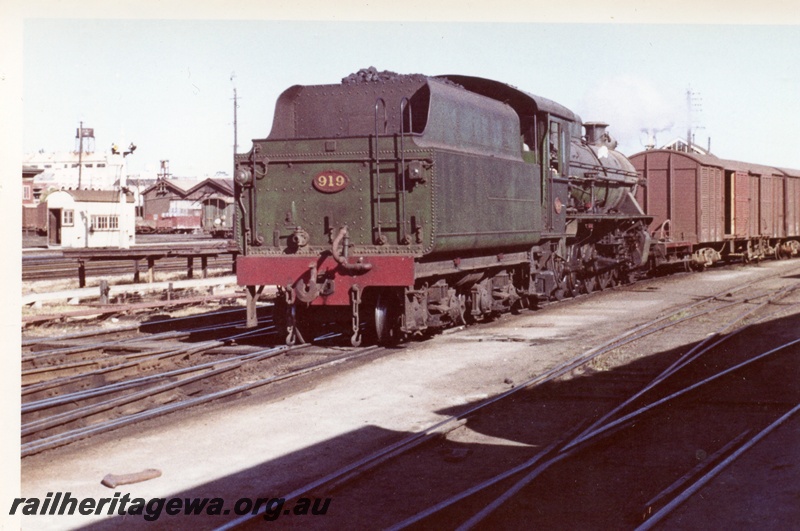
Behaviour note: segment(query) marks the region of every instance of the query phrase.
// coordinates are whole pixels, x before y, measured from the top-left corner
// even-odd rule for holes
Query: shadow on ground
[[[724,384],[711,395],[693,395],[645,416],[632,425],[569,459],[548,469],[478,527],[489,529],[629,529],[641,522],[646,503],[674,479],[680,477],[748,427],[753,415],[799,402],[800,357],[794,355],[759,365],[760,369],[748,373],[749,385],[743,395],[740,386],[726,395]],[[478,414],[464,418],[465,425],[447,436],[432,440],[333,491],[314,490],[308,496],[332,499],[325,515],[282,515],[272,523],[257,519],[250,529],[266,525],[297,529],[386,528],[434,504],[529,459],[549,443],[583,422],[593,420],[620,401],[620,396],[640,388],[693,345],[684,345],[609,370],[581,372],[565,379],[524,390]],[[370,425],[355,431],[169,496],[177,498],[223,498],[229,510],[241,498],[279,498],[380,448],[409,435]],[[800,334],[800,313],[756,325],[725,348],[732,358],[763,352]],[[233,519],[233,512],[219,516],[168,516],[164,511],[154,523],[139,517],[112,517],[84,528],[90,530],[153,528],[174,529],[209,529]],[[416,528],[450,529],[458,526],[518,480],[519,475],[425,521]],[[245,439],[238,448],[219,448],[220,454],[251,451]],[[457,415],[474,404],[438,411],[444,415]],[[717,527],[720,522],[694,522],[698,528]],[[700,363],[696,376],[713,369],[709,363]],[[730,415],[709,409],[708,402],[723,408]],[[264,424],[263,438],[271,437],[270,425]],[[336,415],[321,408],[319,415]],[[293,506],[290,500],[282,508],[289,511]]]

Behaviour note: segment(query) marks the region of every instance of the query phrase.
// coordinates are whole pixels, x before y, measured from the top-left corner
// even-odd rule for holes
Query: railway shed
[[[232,236],[233,219],[235,210],[234,201],[233,179],[209,178],[202,181],[188,191],[186,195],[202,206],[201,226],[204,232],[220,237],[227,236]]]
[[[60,190],[49,194],[46,201],[47,209],[47,239],[49,248],[127,248],[135,243],[135,198],[132,192],[121,193],[117,191],[95,190]]]
[[[143,202],[143,218],[139,223],[139,232],[192,232],[200,225],[201,207],[188,197],[188,192],[198,183],[194,180],[176,179],[160,179],[142,192]]]
[[[233,197],[233,183],[232,179],[208,178],[201,181],[188,180],[160,179],[143,192],[143,215],[137,227],[140,232],[197,232],[201,231],[221,236],[231,232],[234,212]]]

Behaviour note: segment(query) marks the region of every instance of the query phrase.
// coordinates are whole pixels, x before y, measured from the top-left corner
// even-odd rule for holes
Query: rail
[[[407,452],[436,437],[441,436],[462,426],[467,418],[490,406],[526,390],[552,381],[587,364],[601,355],[620,348],[646,336],[675,326],[687,320],[704,316],[719,310],[719,306],[698,311],[688,316],[683,314],[706,303],[717,301],[729,294],[746,288],[749,284],[744,284],[733,290],[727,289],[677,309],[656,319],[627,331],[541,374],[535,376],[509,390],[485,400],[374,452],[360,459],[292,491],[281,497],[287,501],[293,500],[322,488],[331,491],[360,476],[389,460]],[[390,529],[402,529],[437,511],[453,504],[467,495],[449,500],[434,511],[426,510]],[[242,516],[216,528],[217,531],[236,529],[254,520],[264,512]],[[504,478],[534,465],[551,452],[541,452],[536,458],[523,467],[507,472]],[[547,467],[581,449],[573,448],[566,453],[558,454],[552,459],[540,465]],[[556,451],[573,441],[575,437],[569,437],[549,449]],[[744,302],[726,300],[724,306]]]

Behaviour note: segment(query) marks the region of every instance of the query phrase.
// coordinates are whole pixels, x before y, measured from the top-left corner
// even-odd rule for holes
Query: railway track
[[[716,465],[707,470],[693,470],[694,474],[687,474],[658,494],[652,501],[660,501],[665,498],[669,500],[654,514],[651,509],[652,503],[648,503],[648,511],[647,520],[637,528],[637,531],[645,531],[651,529],[667,517],[707,485],[720,473],[767,437],[774,431],[794,417],[800,412],[800,403],[799,403],[759,432],[739,445],[735,450],[730,451],[735,445],[730,444],[723,447],[724,452],[719,452],[719,458],[729,451],[731,452],[723,459],[719,459]],[[733,442],[740,442],[746,432],[739,437]],[[681,489],[678,493],[674,491]]]
[[[226,398],[242,396],[254,390],[364,357],[380,354],[381,350],[302,347],[295,350],[273,349],[248,345],[248,333],[236,328],[243,319],[241,310],[209,314],[201,324],[196,317],[146,324],[147,333],[129,327],[104,334],[90,330],[54,338],[32,338],[24,341],[26,367],[54,368],[50,376],[24,372],[22,456],[28,456],[106,432]],[[454,451],[448,437],[491,412],[508,407],[504,403],[518,401],[525,390],[546,388],[588,367],[603,365],[603,359],[649,338],[656,338],[698,320],[711,319],[718,323],[717,339],[738,329],[736,321],[757,322],[768,309],[786,313],[793,311],[795,300],[776,300],[778,296],[794,297],[794,292],[774,295],[776,288],[763,278],[760,284],[743,284],[696,301],[633,329],[508,392],[469,409],[361,461],[287,494],[289,500],[310,493],[334,493],[345,501],[352,493],[379,488],[368,479],[396,473],[427,452]],[[504,507],[530,488],[535,488],[551,468],[561,467],[626,430],[631,422],[642,424],[652,413],[648,410],[572,447],[568,446],[597,427],[588,421],[568,434],[549,433],[553,438],[539,445],[549,452],[526,457],[510,470],[507,458],[501,468],[485,467],[501,479],[482,487],[487,478],[475,478],[471,484],[456,483],[457,489],[442,489],[442,500],[426,500],[446,505],[410,525],[449,525],[454,512],[462,521],[493,503],[498,489],[508,490],[525,475],[548,463],[536,476],[499,505]],[[723,445],[707,450],[709,455],[728,457],[722,446],[738,450],[732,438]],[[86,361],[85,367],[63,370],[64,362]],[[619,288],[647,291],[647,283]],[[231,526],[250,526],[257,515]],[[380,524],[385,527],[402,524],[402,518]],[[653,497],[663,489],[667,482],[652,489]],[[270,334],[269,324],[255,333]],[[489,511],[486,522],[496,518],[494,511]],[[690,365],[673,372],[682,375]],[[642,374],[634,374],[634,381],[641,382]],[[221,322],[233,326],[220,331]],[[764,423],[749,429],[755,433]],[[660,506],[653,506],[652,515],[658,512]],[[448,501],[466,492],[462,499]],[[614,394],[617,404],[624,401]],[[552,462],[564,452],[567,456]],[[525,464],[536,456],[532,465]],[[697,351],[683,357],[694,357]],[[698,359],[709,359],[704,353]]]
[[[507,526],[513,521],[493,520],[495,511],[511,502],[537,478],[554,468],[582,456],[581,466],[571,465],[575,472],[560,489],[571,490],[596,456],[594,452],[619,434],[652,420],[655,411],[662,411],[700,389],[707,391],[711,384],[748,367],[757,367],[760,360],[773,359],[796,348],[797,340],[785,341],[761,357],[743,359],[719,358],[718,353],[753,328],[796,311],[799,303],[796,286],[777,288],[762,280],[718,293],[641,325],[505,392],[466,409],[284,495],[287,501],[310,495],[336,495],[338,503],[350,503],[367,510],[359,517],[376,525],[398,529],[418,526],[452,528],[464,523],[464,528]],[[693,347],[668,350],[659,360],[657,370],[624,370],[608,384],[608,396],[598,402],[611,404],[604,414],[593,413],[594,418],[572,419],[556,407],[558,430],[547,430],[549,441],[537,432],[536,451],[508,469],[508,458],[500,459],[503,466],[497,467],[497,459],[482,460],[478,455],[473,456],[470,470],[440,470],[442,452],[453,452],[454,456],[469,455],[469,451],[447,441],[450,435],[466,425],[480,432],[483,418],[501,416],[514,426],[519,424],[519,417],[529,418],[545,411],[508,412],[523,407],[513,405],[536,403],[539,395],[553,407],[550,388],[572,388],[570,374],[603,364],[603,359],[624,348],[650,349],[644,343],[658,344],[666,334],[674,334],[698,320],[717,322],[716,333],[705,340],[700,335]],[[406,517],[392,522],[380,514],[369,510],[367,500],[380,496],[387,483],[393,490],[385,496],[407,501]],[[259,514],[239,517],[219,529],[257,526]],[[778,406],[748,428],[757,431],[787,411]],[[421,512],[408,513],[418,499],[430,501],[432,491],[445,497]],[[420,477],[409,484],[424,485],[426,493],[402,492],[397,483],[416,475]],[[475,460],[481,460],[480,480],[466,481],[463,476],[475,475]],[[559,399],[586,404],[587,395],[574,396],[574,392]],[[746,430],[741,430],[724,441],[733,449],[740,440],[732,441]],[[725,451],[718,447],[708,455],[725,457]],[[516,506],[507,512],[519,522],[519,510]],[[649,509],[641,506],[636,513],[640,519]],[[614,470],[605,470],[607,477],[615,477]],[[443,478],[431,479],[430,474],[441,474]],[[571,520],[562,513],[560,523]],[[554,488],[549,484],[540,488],[544,491]],[[541,524],[545,527],[555,524],[550,521]],[[607,488],[616,493],[616,484]],[[556,496],[564,490],[554,490]],[[620,522],[610,522],[612,528]]]
[[[492,528],[509,522],[509,514],[519,515],[525,502],[518,498],[537,497],[543,488],[532,484],[539,478],[544,482],[555,482],[563,488],[566,482],[553,476],[564,473],[553,471],[548,479],[544,475],[560,466],[573,482],[578,478],[578,468],[602,454],[616,465],[621,465],[624,459],[633,457],[630,446],[646,443],[651,451],[662,450],[659,463],[643,463],[636,472],[622,472],[627,481],[637,486],[626,490],[626,496],[638,501],[627,507],[620,503],[620,493],[616,492],[611,496],[598,495],[605,503],[627,513],[619,524],[634,527],[638,517],[645,522],[638,528],[649,529],[662,517],[664,508],[672,505],[679,498],[672,496],[692,479],[717,467],[722,462],[744,451],[778,423],[783,422],[797,411],[797,404],[773,403],[764,411],[743,413],[742,408],[752,408],[764,399],[774,403],[774,396],[768,393],[756,398],[731,400],[730,396],[744,391],[740,381],[764,372],[748,367],[771,357],[776,358],[782,354],[796,355],[800,339],[796,339],[760,354],[752,359],[680,388],[658,400],[641,405],[629,413],[555,447],[497,479],[505,479],[518,472],[528,473],[461,524],[457,529]],[[697,429],[710,418],[714,419],[714,428],[703,433],[709,447],[715,449],[711,454],[699,449],[695,455],[699,463],[691,467],[672,450],[668,464],[664,463],[670,441],[664,436],[670,431],[685,430],[687,421]],[[664,480],[664,488],[646,501],[637,495],[653,486],[660,479]],[[681,475],[656,470],[667,466],[674,467]],[[619,479],[611,481],[606,477],[606,487],[618,487]],[[612,445],[589,454],[585,448]],[[699,406],[707,409],[700,420],[695,410]],[[613,431],[623,428],[629,429],[623,436]],[[404,529],[410,523],[404,522],[392,529]],[[660,433],[659,438],[645,432],[649,430]],[[496,483],[491,481],[478,487],[489,487]],[[738,374],[739,378],[725,378],[734,373]],[[466,495],[474,494],[479,489],[473,488]],[[505,503],[509,505],[501,514],[500,509]],[[747,440],[755,432],[760,436]],[[724,431],[720,424],[729,424]],[[605,473],[614,474],[606,467]],[[457,496],[459,502],[465,497]],[[730,385],[738,380],[739,385]]]
[[[275,330],[265,317],[264,326],[254,330],[243,330],[242,310],[235,310],[202,316],[206,322],[201,326],[193,325],[181,330],[157,331],[176,327],[176,322],[162,322],[149,325],[152,335],[139,334],[132,328],[112,332],[110,338],[96,331],[68,335],[53,339],[38,338],[26,341],[25,347],[31,350],[23,355],[21,453],[23,457],[125,426],[304,375],[382,351],[381,348],[345,349],[313,345],[260,347],[244,344],[256,340],[275,344]],[[194,323],[198,317],[184,320]],[[240,320],[231,319],[237,313]]]

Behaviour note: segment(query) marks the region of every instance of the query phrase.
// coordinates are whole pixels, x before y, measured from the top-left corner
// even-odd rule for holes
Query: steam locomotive
[[[581,118],[560,104],[493,80],[457,75],[403,75],[366,69],[343,79],[339,84],[290,87],[277,100],[272,129],[267,139],[254,140],[251,151],[235,155],[236,238],[242,252],[237,261],[238,284],[247,287],[247,326],[257,326],[256,303],[265,286],[278,286],[274,318],[290,345],[312,339],[321,323],[336,322],[345,327],[354,347],[366,340],[388,345],[407,335],[428,334],[449,326],[486,319],[498,313],[630,281],[657,256],[660,262],[680,261],[685,257],[652,241],[648,228],[653,218],[642,210],[635,197],[641,180],[631,162],[619,152],[604,123],[582,123]]]

